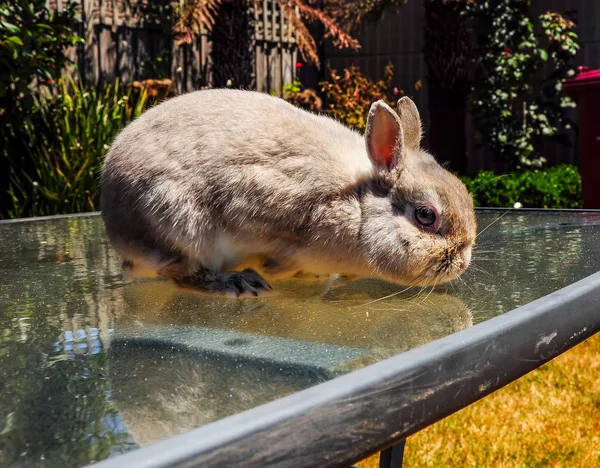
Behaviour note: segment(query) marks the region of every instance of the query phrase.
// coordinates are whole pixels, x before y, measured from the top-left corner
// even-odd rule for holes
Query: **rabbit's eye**
[[[428,231],[436,232],[439,225],[439,217],[437,211],[432,206],[426,205],[420,205],[415,207],[414,215],[415,219],[419,225],[423,228]]]
[[[420,206],[415,209],[415,216],[417,220],[421,225],[426,226],[430,226],[434,224],[436,220],[436,216],[435,212],[431,209],[424,206]]]

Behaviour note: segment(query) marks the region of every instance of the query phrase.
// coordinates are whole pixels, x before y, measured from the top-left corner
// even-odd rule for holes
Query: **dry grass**
[[[600,333],[535,371],[467,408],[433,425],[408,439],[404,463],[405,468],[429,467],[600,467]],[[362,468],[378,468],[378,457],[372,457],[358,464]]]

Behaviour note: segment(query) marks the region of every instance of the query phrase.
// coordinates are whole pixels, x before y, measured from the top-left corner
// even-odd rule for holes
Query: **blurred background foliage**
[[[567,141],[566,134],[572,126],[564,111],[574,105],[561,88],[563,80],[574,75],[573,58],[579,47],[574,18],[554,12],[532,15],[530,0],[503,0],[498,2],[440,1],[424,1],[423,50],[428,72],[423,78],[429,94],[428,150],[464,179],[469,188],[480,187],[475,195],[478,206],[513,206],[518,200],[525,206],[560,208],[581,206],[581,190],[577,166],[546,167],[544,141]],[[120,129],[154,103],[172,95],[170,54],[165,51],[145,57],[140,69],[144,82],[91,83],[80,77],[66,52],[81,47],[81,22],[75,2],[64,2],[62,11],[50,11],[45,1],[17,2],[0,0],[0,157],[6,170],[0,171],[0,217],[18,217],[98,210],[98,172],[107,149]],[[384,99],[391,104],[403,95],[413,96],[424,84],[419,80],[411,90],[398,88],[391,63],[386,66],[380,80],[373,80],[353,64],[341,70],[325,69],[316,89],[305,88],[300,80],[284,85],[282,97],[297,106],[328,114],[359,132],[364,131],[366,113],[373,100]],[[290,18],[304,63],[326,67],[320,60],[320,43],[329,37],[338,47],[353,49],[361,46],[356,39],[359,25],[365,21],[378,21],[381,16],[401,9],[406,0],[333,0],[319,4],[309,0],[277,1],[283,12]],[[241,8],[237,0],[135,2],[128,0],[132,14],[143,17],[145,22],[157,25],[181,43],[189,43],[205,29],[220,34],[235,25],[228,4]],[[465,117],[468,113],[474,119],[476,144],[487,149],[505,175],[468,174]],[[213,71],[223,82],[232,70]],[[261,1],[247,1],[247,8],[261,9]],[[228,79],[226,86],[243,86]]]

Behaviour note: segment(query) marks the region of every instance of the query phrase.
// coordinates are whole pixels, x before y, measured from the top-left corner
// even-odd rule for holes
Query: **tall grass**
[[[99,192],[98,177],[103,158],[116,135],[128,122],[142,113],[146,109],[147,97],[145,90],[134,94],[132,88],[122,89],[117,81],[114,85],[108,85],[101,89],[85,89],[80,79],[61,79],[57,84],[57,93],[37,98],[32,114],[25,122],[23,148],[28,154],[28,163],[24,167],[12,168],[10,194],[13,203],[8,213],[10,217],[34,216],[92,211],[97,210]]]

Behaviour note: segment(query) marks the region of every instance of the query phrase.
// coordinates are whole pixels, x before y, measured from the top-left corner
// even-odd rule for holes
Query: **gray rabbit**
[[[421,123],[417,108],[407,96],[399,100],[395,111],[380,100],[371,105],[364,137],[328,117],[298,109],[281,99],[258,92],[219,89],[198,91],[164,101],[128,125],[117,137],[106,158],[101,177],[101,207],[107,235],[128,268],[140,271],[145,268],[184,287],[209,292],[239,295],[272,289],[264,278],[292,276],[300,271],[317,275],[377,276],[404,285],[429,285],[443,283],[460,275],[468,266],[477,228],[472,198],[461,181],[439,165],[433,157],[420,149]]]

